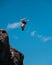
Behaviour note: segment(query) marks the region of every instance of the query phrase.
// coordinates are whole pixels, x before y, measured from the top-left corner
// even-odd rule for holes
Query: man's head
[[[0,60],[4,60],[6,58],[10,48],[9,43],[8,35],[6,31],[4,30],[0,30]]]

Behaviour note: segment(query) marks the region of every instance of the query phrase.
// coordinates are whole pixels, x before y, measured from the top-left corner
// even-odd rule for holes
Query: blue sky
[[[24,65],[52,65],[52,1],[50,0],[0,0],[0,29],[3,29],[7,30],[9,37],[10,45],[15,48],[22,52],[24,55]],[[29,19],[29,21],[26,26],[24,31],[22,31],[20,27],[19,28],[18,24],[21,18],[25,18]],[[18,25],[13,25],[16,24]],[[13,26],[15,27],[12,27]]]

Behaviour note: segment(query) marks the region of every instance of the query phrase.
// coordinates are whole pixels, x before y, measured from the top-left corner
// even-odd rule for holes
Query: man
[[[9,40],[7,32],[4,30],[0,30],[0,65],[23,65],[23,63],[24,55],[20,52],[15,49],[10,47],[9,42]]]

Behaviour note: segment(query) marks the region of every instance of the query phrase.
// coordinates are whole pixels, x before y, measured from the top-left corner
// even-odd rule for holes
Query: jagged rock
[[[23,63],[24,55],[22,53],[15,49],[10,47],[8,35],[6,31],[4,30],[0,30],[0,65],[23,65]]]

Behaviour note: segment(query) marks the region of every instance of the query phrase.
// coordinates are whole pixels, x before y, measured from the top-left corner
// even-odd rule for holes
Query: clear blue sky
[[[24,55],[24,65],[52,65],[52,1],[50,0],[0,0],[0,29],[4,29],[7,30],[9,37],[10,45],[15,48],[22,52]],[[8,24],[11,24],[18,23],[22,17],[23,19],[25,16],[28,20],[29,18],[29,21],[24,31],[22,32],[21,28],[16,28],[18,27],[12,28],[8,28]]]

